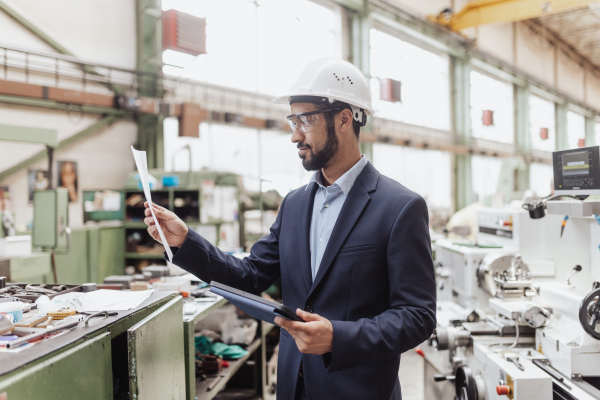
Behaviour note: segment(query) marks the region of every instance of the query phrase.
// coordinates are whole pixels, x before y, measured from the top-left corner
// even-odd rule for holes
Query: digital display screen
[[[589,175],[590,169],[588,158],[588,151],[580,151],[578,152],[564,153],[562,156],[562,172],[564,176],[579,175]]]

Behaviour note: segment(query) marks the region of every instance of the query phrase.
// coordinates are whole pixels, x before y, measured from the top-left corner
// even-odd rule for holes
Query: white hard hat
[[[298,79],[291,88],[288,94],[274,98],[271,102],[282,104],[291,102],[292,97],[307,96],[327,99],[331,103],[338,101],[348,103],[352,108],[354,119],[364,124],[363,112],[367,116],[372,116],[375,112],[371,103],[371,95],[367,79],[359,69],[351,63],[339,59],[324,58],[313,61],[306,66]]]

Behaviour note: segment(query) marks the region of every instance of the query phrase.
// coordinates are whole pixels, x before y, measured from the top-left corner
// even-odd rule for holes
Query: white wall
[[[85,60],[133,69],[136,65],[136,33],[135,0],[89,0],[78,2],[63,0],[2,0],[9,6],[66,48],[76,56]],[[71,227],[83,224],[82,190],[90,189],[118,189],[123,187],[127,174],[135,168],[129,148],[137,140],[137,124],[130,120],[121,120],[94,133],[55,153],[54,174],[54,186],[57,182],[57,161],[76,161],[78,170],[78,201],[70,204],[69,213]],[[0,102],[0,124],[5,124],[44,128],[57,130],[59,140],[63,140],[83,130],[101,119],[100,115],[82,115],[76,111],[69,114],[64,111],[11,105]],[[33,210],[29,201],[27,169],[47,169],[47,158],[9,177],[0,183],[11,187],[12,205],[17,224],[23,226],[32,222]],[[0,10],[0,42],[29,49],[53,53],[58,52],[6,14]],[[31,144],[0,142],[0,172],[7,169],[43,150],[44,146]],[[49,79],[31,74],[29,82],[50,85]],[[61,81],[60,87],[82,90],[78,83]],[[23,74],[11,71],[7,79],[24,81]],[[88,85],[86,90],[99,91],[100,85]],[[0,80],[5,78],[0,67]]]
[[[83,225],[83,206],[81,200],[82,190],[109,189],[119,189],[123,187],[127,174],[135,168],[131,155],[130,146],[135,143],[137,136],[137,125],[131,120],[121,120],[87,136],[71,145],[55,152],[53,169],[54,173],[54,187],[57,182],[57,161],[76,161],[78,171],[78,201],[70,204],[69,215],[71,227]],[[78,125],[66,113],[61,112],[0,104],[0,123],[30,126],[40,126],[58,130],[59,140],[63,140],[99,120],[98,116],[84,117]],[[10,186],[13,210],[17,225],[27,225],[33,221],[33,207],[29,202],[28,169],[47,170],[48,162],[46,158],[37,162],[4,180],[0,184]],[[41,145],[0,142],[0,171],[3,171],[17,162],[27,158],[43,149]]]
[[[136,68],[136,31],[135,0],[92,0],[80,1],[58,0],[2,0],[9,6],[65,47],[77,57],[87,60],[111,64],[127,68]],[[46,51],[55,51],[0,10],[0,42]]]

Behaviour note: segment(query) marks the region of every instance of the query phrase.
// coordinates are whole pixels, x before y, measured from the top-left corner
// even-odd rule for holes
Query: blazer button
[[[304,311],[310,313],[314,312],[313,311],[312,307],[310,306],[305,306]]]

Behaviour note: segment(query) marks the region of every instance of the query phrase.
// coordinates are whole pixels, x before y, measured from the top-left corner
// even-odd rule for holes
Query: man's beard
[[[310,153],[310,158],[302,157],[302,163],[304,168],[308,171],[312,171],[319,170],[327,165],[333,156],[338,153],[339,146],[339,142],[335,134],[334,121],[327,121],[327,140],[324,148],[316,154],[310,146],[301,143],[297,144],[299,148],[307,146]]]

